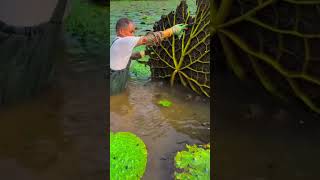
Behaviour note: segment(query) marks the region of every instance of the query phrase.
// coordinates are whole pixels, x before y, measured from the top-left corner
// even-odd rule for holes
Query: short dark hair
[[[123,28],[127,28],[130,23],[133,23],[133,21],[127,18],[121,18],[117,21],[116,26],[116,32],[120,32],[118,31]]]

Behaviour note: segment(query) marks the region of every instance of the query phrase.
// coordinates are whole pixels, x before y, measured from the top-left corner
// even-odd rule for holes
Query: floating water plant
[[[146,147],[144,143],[140,138],[133,134],[129,132],[121,132],[115,133],[111,132],[110,135],[110,179],[113,180],[123,179],[138,180],[142,177],[145,171],[146,166],[147,162],[147,151]]]
[[[320,113],[320,53],[318,49],[320,45],[320,25],[318,21],[320,17],[320,1],[316,0],[303,1],[293,0],[284,0],[280,1],[270,0],[259,0],[255,1],[239,0],[235,1],[231,0],[215,0],[213,4],[212,13],[212,20],[215,46],[217,55],[223,53],[230,67],[240,78],[251,77],[255,77],[267,90],[273,94],[286,99],[291,96],[299,99],[314,111]]]
[[[132,74],[133,75],[138,79],[146,79],[150,78],[151,74],[150,67],[148,65],[141,63],[137,62],[139,61],[133,60],[131,63],[130,71]]]
[[[175,157],[175,165],[179,172],[175,171],[175,179],[180,180],[186,180],[184,179],[193,180],[209,180],[210,178],[210,145],[202,146],[204,147],[199,147],[196,145],[186,145],[187,149],[188,150],[178,152]]]
[[[129,71],[130,71],[131,75],[138,79],[149,79],[151,76],[151,71],[149,65],[145,64],[147,63],[141,63],[143,62],[147,62],[148,60],[148,56],[144,56],[146,57],[139,59],[139,61],[135,60],[132,60],[131,63]],[[145,50],[145,46],[139,46],[135,48],[134,48],[133,52],[137,52]]]
[[[161,100],[157,103],[160,105],[164,107],[170,107],[172,104],[172,102],[168,100]]]
[[[178,6],[175,12],[173,11],[167,15],[163,15],[160,20],[154,24],[153,31],[162,31],[173,26],[174,25],[182,23],[191,25],[189,29],[180,38],[173,36],[162,42],[158,45],[147,47],[147,52],[150,56],[148,63],[150,66],[152,74],[152,78],[159,79],[159,78],[168,80],[172,86],[178,82],[182,83],[184,86],[189,87],[198,94],[203,94],[209,97],[210,85],[210,31],[209,27],[210,21],[210,11],[209,0],[197,0],[197,7],[196,14],[194,17],[190,15],[186,1],[182,0]]]

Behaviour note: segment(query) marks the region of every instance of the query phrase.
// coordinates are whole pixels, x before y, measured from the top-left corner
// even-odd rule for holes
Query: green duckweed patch
[[[139,180],[144,174],[147,163],[147,150],[145,145],[143,141],[138,137],[132,133],[128,132],[119,132],[115,133],[111,132],[110,135],[110,180],[121,180],[125,179],[132,180]]]

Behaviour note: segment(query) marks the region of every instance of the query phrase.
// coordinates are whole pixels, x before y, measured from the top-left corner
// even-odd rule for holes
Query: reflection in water
[[[184,88],[171,88],[167,85],[160,82],[150,82],[143,84],[130,81],[126,91],[118,95],[110,97],[110,117],[111,131],[130,131],[142,138],[146,145],[148,150],[148,161],[147,168],[144,179],[170,179],[173,177],[174,165],[173,159],[177,151],[185,148],[185,144],[197,144],[208,143],[210,138],[210,122],[210,107],[208,99],[193,95],[192,91],[188,91]],[[171,100],[173,104],[170,108],[161,107],[156,103],[163,99]]]

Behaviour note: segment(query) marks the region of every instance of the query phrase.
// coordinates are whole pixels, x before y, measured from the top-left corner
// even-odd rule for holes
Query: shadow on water
[[[319,141],[320,133],[320,118],[294,102],[284,103],[273,97],[258,85],[251,83],[242,82],[233,75],[228,72],[215,72],[215,89],[216,94],[214,107],[215,111],[213,115],[215,131],[216,135],[215,142],[217,148],[215,152],[215,169],[216,179],[223,180],[235,179],[254,180],[276,180],[289,179],[293,180],[316,179],[320,178],[318,167],[318,162],[320,162],[320,145]]]

